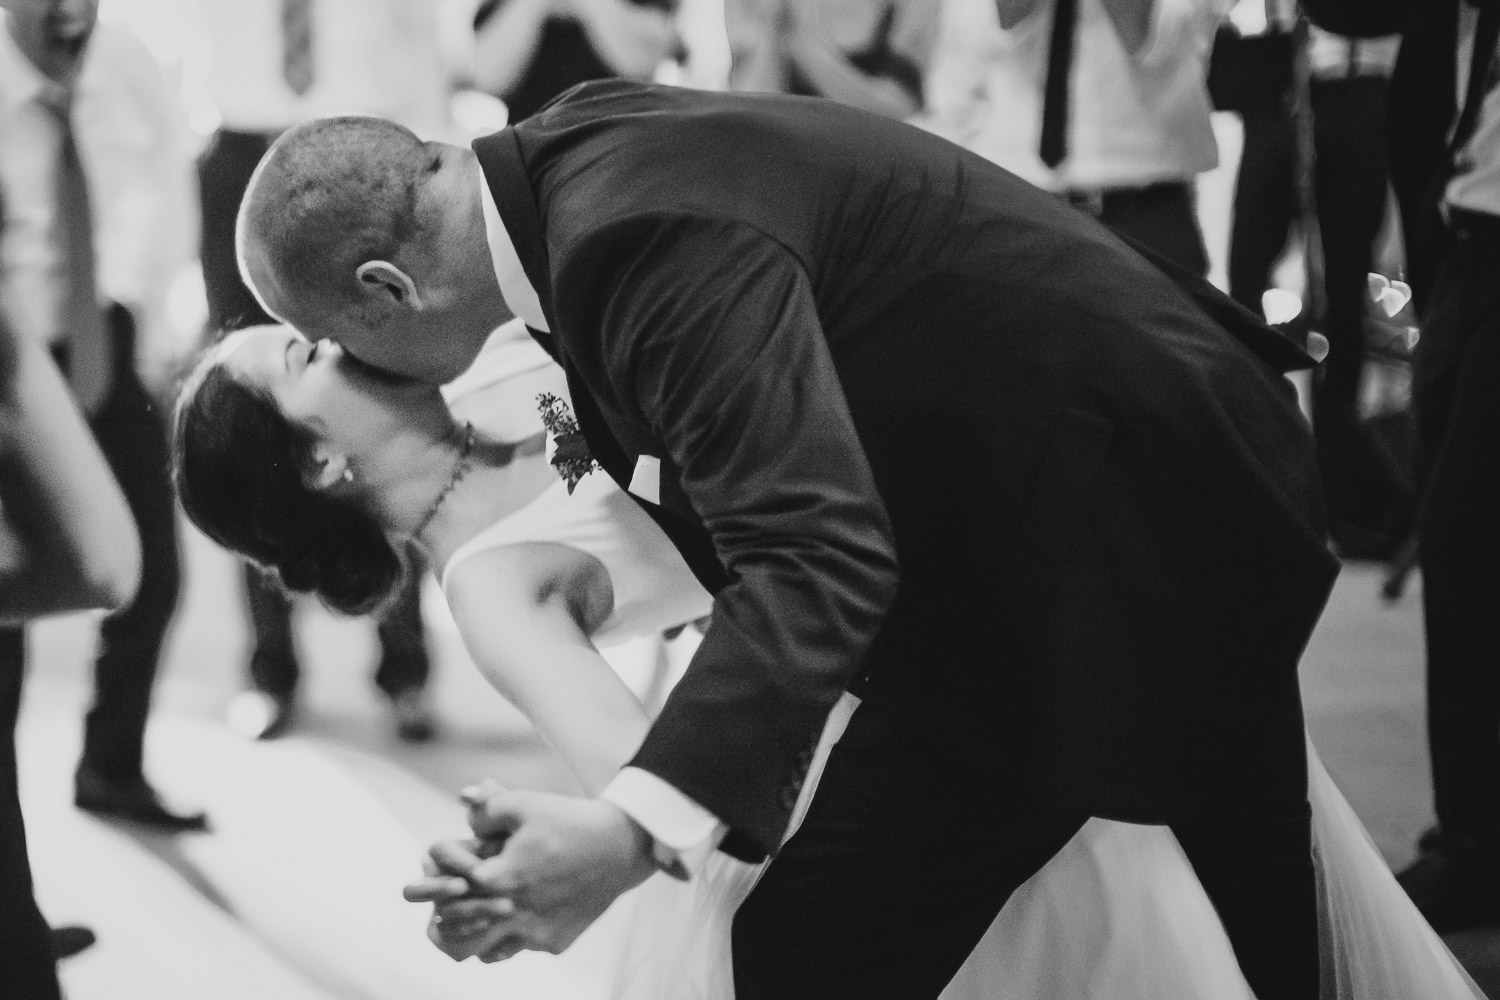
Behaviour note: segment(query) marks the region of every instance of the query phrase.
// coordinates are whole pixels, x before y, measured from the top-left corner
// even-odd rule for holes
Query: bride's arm
[[[588,636],[609,614],[613,601],[606,570],[590,556],[557,544],[508,546],[477,554],[455,567],[448,583],[448,602],[471,657],[492,686],[524,714],[569,767],[585,793],[592,796],[602,789],[637,750],[649,724],[645,711],[629,688],[592,645]]]

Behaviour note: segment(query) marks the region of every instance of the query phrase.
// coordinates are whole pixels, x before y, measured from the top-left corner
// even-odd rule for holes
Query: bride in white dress
[[[174,439],[177,484],[186,511],[209,538],[278,571],[289,587],[317,592],[336,609],[358,613],[376,605],[406,571],[393,544],[411,537],[427,552],[472,659],[494,687],[526,715],[590,795],[602,788],[631,756],[650,723],[646,710],[596,650],[598,645],[682,623],[705,613],[710,601],[652,521],[602,473],[585,476],[571,496],[547,462],[533,400],[540,390],[561,394],[560,374],[517,325],[499,330],[468,374],[443,390],[380,376],[326,342],[312,344],[284,326],[242,331],[218,345],[190,379],[179,402]],[[996,1000],[1045,997],[1123,1000],[1237,1000],[1251,996],[1216,914],[1170,830],[1094,819],[1013,896],[944,994],[944,1000]],[[1319,874],[1323,997],[1332,1000],[1458,999],[1483,996],[1407,900],[1314,753],[1310,756],[1315,858]],[[622,902],[633,907],[607,994],[617,1000],[731,1000],[729,924],[763,868],[717,854],[690,884],[655,875]],[[791,836],[816,789],[820,767],[856,704],[847,695],[830,717],[787,835]],[[484,938],[486,900],[477,900],[472,953],[496,957]],[[496,968],[496,992],[504,991],[503,966]]]

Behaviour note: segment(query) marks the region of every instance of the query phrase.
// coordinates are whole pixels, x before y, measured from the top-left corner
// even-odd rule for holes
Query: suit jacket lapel
[[[503,222],[519,257],[526,275],[537,295],[548,325],[556,327],[550,276],[550,264],[535,199],[513,129],[508,128],[473,141],[472,146]]]
[[[564,369],[576,418],[592,456],[623,490],[627,490],[634,468],[634,459],[622,444],[577,371],[558,326],[553,300],[548,253],[535,199],[513,129],[509,128],[474,141],[472,145],[501,217],[553,333],[529,329],[533,337]],[[662,499],[680,507],[681,514],[631,496],[667,534],[704,587],[713,593],[728,581],[709,534],[693,518],[676,476],[664,483]]]
[[[715,593],[729,581],[709,534],[693,516],[675,466],[663,457],[660,487],[660,503],[651,503],[628,491],[635,464],[634,459],[612,433],[612,426],[602,413],[598,404],[567,359],[567,351],[562,351],[563,365],[579,426],[592,454],[601,467],[656,523],[673,543],[695,576],[710,593]]]

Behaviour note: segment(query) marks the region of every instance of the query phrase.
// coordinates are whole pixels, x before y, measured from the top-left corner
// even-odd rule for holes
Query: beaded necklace
[[[471,468],[470,458],[475,442],[475,435],[472,423],[466,423],[463,430],[463,438],[451,476],[448,482],[436,496],[419,521],[412,533],[412,537],[419,537],[428,526],[442,505]]]

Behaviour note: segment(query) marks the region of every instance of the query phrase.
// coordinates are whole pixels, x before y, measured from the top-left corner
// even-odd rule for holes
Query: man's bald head
[[[423,228],[418,209],[422,184],[438,167],[439,153],[402,126],[379,118],[346,116],[314,120],[294,127],[277,140],[260,164],[243,200],[237,228],[237,246],[242,274],[270,311],[277,314],[361,310],[356,271],[366,261],[399,259],[401,249]]]

